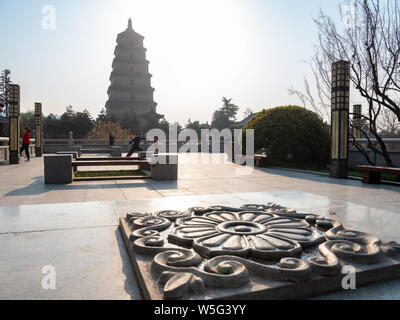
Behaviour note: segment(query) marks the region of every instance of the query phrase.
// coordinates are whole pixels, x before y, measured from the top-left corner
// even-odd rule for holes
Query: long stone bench
[[[113,158],[105,160],[88,161],[83,158],[78,161],[74,161],[70,164],[74,169],[76,172],[76,168],[82,166],[86,167],[89,166],[139,166],[148,164],[148,161],[144,160],[109,160]]]
[[[151,175],[154,180],[162,181],[165,180],[177,180],[178,176],[178,155],[158,155],[150,160],[155,162],[151,164],[149,160],[145,160],[136,158],[77,158],[75,161],[72,154],[56,154],[52,155],[45,155],[44,160],[45,182],[47,184],[68,184],[73,182],[73,172],[76,172],[78,167],[89,167],[94,166],[98,167],[105,166],[139,166],[140,169],[151,171]]]
[[[362,172],[363,183],[368,184],[377,184],[381,183],[381,174],[384,173],[388,173],[396,175],[400,178],[400,168],[381,167],[373,166],[357,166],[356,169],[361,172]]]
[[[112,154],[112,148],[107,148],[109,149],[103,148],[104,149],[96,148],[98,149],[93,148],[91,149],[80,149],[81,153],[103,153]]]
[[[68,184],[73,182],[72,162],[73,156],[69,154],[61,155],[54,154],[50,155],[44,155],[44,174],[45,184]]]
[[[244,162],[247,160],[254,160],[254,163],[255,167],[264,168],[268,167],[268,163],[267,161],[268,157],[265,155],[261,154],[257,154],[253,156],[247,156],[243,155],[238,157],[242,160],[243,164],[247,164]]]
[[[123,157],[82,157],[84,158],[79,158],[74,161],[76,161],[80,162],[87,161],[91,161],[97,162],[102,165],[108,165],[103,163],[107,162],[111,162],[110,161],[114,163],[116,161],[136,161],[137,163],[134,165],[138,165],[140,170],[145,170],[149,171],[151,170],[150,165],[148,161],[142,158],[137,157],[133,157],[129,158]],[[75,173],[78,166],[74,166],[74,171]]]
[[[58,155],[72,155],[72,156],[74,160],[78,158],[79,156],[79,152],[75,151],[62,151],[55,153]]]
[[[118,160],[133,161],[144,160],[143,158],[137,157],[125,158],[127,157],[80,157],[82,158],[78,158],[74,161],[114,161]]]

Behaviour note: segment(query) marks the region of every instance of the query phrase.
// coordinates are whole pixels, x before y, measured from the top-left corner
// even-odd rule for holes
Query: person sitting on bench
[[[138,133],[140,134],[134,138],[130,143],[130,144],[133,143],[132,147],[130,151],[127,155],[126,157],[128,158],[131,157],[134,152],[138,151],[142,151],[140,147],[139,146],[141,141],[144,140],[143,135],[142,133]]]

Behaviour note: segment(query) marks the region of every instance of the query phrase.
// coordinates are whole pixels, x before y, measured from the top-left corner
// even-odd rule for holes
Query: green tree
[[[107,122],[107,114],[105,109],[103,107],[97,117],[96,122],[100,121],[104,123]]]
[[[219,109],[214,112],[211,127],[216,128],[220,130],[226,129],[233,129],[235,125],[235,122],[237,114],[239,110],[238,106],[232,103],[232,99],[228,99],[224,97],[223,96],[222,103],[223,101],[223,106]]]
[[[45,138],[53,138],[60,139],[68,137],[68,134],[71,130],[74,134],[74,137],[82,139],[86,137],[88,133],[92,130],[94,125],[94,121],[89,111],[85,109],[81,112],[75,112],[72,107],[73,106],[68,106],[63,114],[59,118],[57,115],[51,114],[44,120],[43,125],[43,133]]]
[[[164,117],[160,120],[159,125],[159,129],[163,130],[166,134],[168,134],[169,128],[170,123],[164,118],[166,117]]]
[[[89,132],[93,129],[94,125],[94,121],[91,115],[87,109],[85,109],[81,112],[78,112],[74,113],[70,127],[73,127],[74,137],[79,138],[83,138],[87,136]]]
[[[192,122],[191,119],[189,119],[187,124],[186,124],[185,128],[189,129],[193,129],[197,134],[200,139],[201,135],[201,130],[204,129],[210,129],[210,125],[207,123],[203,123],[203,124],[198,121],[196,121]]]
[[[285,106],[264,110],[252,119],[249,122],[243,129],[243,133],[248,129],[255,129],[255,148],[258,149],[264,148],[268,150],[268,155],[272,161],[287,161],[290,154],[293,161],[298,162],[318,161],[329,162],[330,139],[329,138],[329,128],[321,119],[317,114],[302,107],[294,106]]]
[[[24,128],[27,127],[31,129],[32,132],[32,134],[35,128],[35,116],[33,111],[29,111],[27,112],[21,113],[20,118],[20,133],[22,134]]]
[[[63,132],[59,125],[59,117],[56,115],[51,113],[44,119],[43,124],[43,137],[49,139],[66,138],[65,134],[61,133]]]

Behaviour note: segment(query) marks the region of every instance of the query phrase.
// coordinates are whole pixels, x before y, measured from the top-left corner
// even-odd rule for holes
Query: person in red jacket
[[[30,161],[29,145],[30,143],[30,132],[31,132],[29,128],[24,128],[24,132],[22,140],[22,145],[20,149],[20,153],[22,156],[22,151],[25,151],[25,153],[27,157],[27,161]]]

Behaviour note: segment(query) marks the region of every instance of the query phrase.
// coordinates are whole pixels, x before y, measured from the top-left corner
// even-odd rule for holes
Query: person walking
[[[22,157],[22,153],[24,150],[27,158],[27,160],[25,161],[29,162],[30,160],[29,146],[30,144],[30,129],[26,127],[23,132],[22,145],[20,149],[20,154]]]
[[[110,146],[114,146],[115,139],[111,131],[109,134],[109,144]]]
[[[139,146],[141,141],[146,139],[143,138],[143,134],[141,132],[129,143],[131,144],[133,143],[132,147],[130,151],[127,155],[126,157],[128,158],[131,157],[134,152],[138,151],[142,151],[142,150]]]

